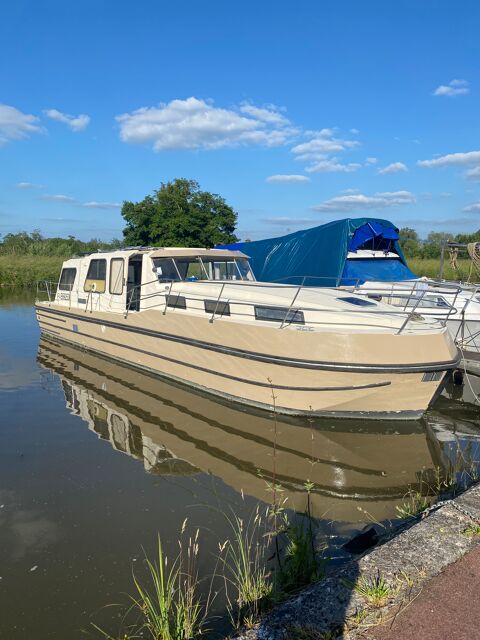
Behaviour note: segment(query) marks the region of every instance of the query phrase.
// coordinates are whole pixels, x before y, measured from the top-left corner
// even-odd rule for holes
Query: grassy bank
[[[425,276],[433,278],[438,278],[440,267],[440,259],[435,259],[411,258],[407,260],[409,268],[416,274],[419,276]],[[443,278],[449,280],[466,280],[468,276],[471,262],[468,260],[458,260],[458,272],[455,272],[450,266],[448,258],[446,257]]]
[[[0,256],[0,286],[17,287],[33,287],[38,280],[49,280],[58,281],[59,276],[62,264],[65,258],[61,257],[39,256]]]

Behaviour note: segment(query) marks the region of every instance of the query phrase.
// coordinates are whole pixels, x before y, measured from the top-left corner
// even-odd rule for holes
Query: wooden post
[[[440,260],[440,265],[439,280],[443,279],[444,268],[445,252],[446,245],[446,241],[445,239],[442,245]]]

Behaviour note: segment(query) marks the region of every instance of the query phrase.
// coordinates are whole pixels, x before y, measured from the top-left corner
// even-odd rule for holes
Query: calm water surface
[[[98,357],[40,338],[33,311],[31,293],[0,293],[0,638],[66,639],[94,637],[92,621],[116,631],[115,610],[104,605],[126,601],[121,593],[132,592],[132,567],[141,566],[142,548],[153,554],[158,532],[169,555],[177,553],[178,533],[186,516],[191,528],[201,528],[200,574],[210,576],[218,543],[228,537],[228,527],[218,509],[232,509],[247,519],[258,505],[271,499],[265,482],[274,478],[283,485],[289,508],[300,513],[305,509],[305,480],[314,481],[313,508],[318,521],[319,538],[327,540],[333,556],[339,556],[338,546],[368,522],[394,519],[407,491],[423,482],[435,487],[438,476],[476,474],[480,451],[480,406],[474,394],[480,391],[479,379],[469,378],[473,387],[448,387],[421,422],[386,422],[274,419],[269,414],[249,412],[133,371]],[[217,599],[217,614],[223,614],[222,598]]]

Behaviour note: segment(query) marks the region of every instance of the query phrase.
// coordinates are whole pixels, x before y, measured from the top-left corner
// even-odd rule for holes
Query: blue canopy
[[[305,286],[337,286],[343,284],[351,284],[358,281],[377,280],[387,281],[411,279],[418,277],[409,270],[398,240],[398,229],[390,222],[386,220],[369,218],[339,220],[323,225],[289,234],[282,237],[250,242],[242,242],[215,247],[242,251],[249,256],[253,270],[258,280],[267,281],[286,280],[290,283],[299,284],[306,275]],[[399,258],[382,258],[368,259],[358,258],[348,259],[348,252],[355,252],[361,248],[395,252]]]

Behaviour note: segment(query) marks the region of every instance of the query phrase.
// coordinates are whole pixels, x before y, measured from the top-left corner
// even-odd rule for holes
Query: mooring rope
[[[480,276],[480,243],[473,242],[467,244],[467,250],[471,260],[470,269],[468,279],[469,282],[473,273],[474,267],[476,271]]]

